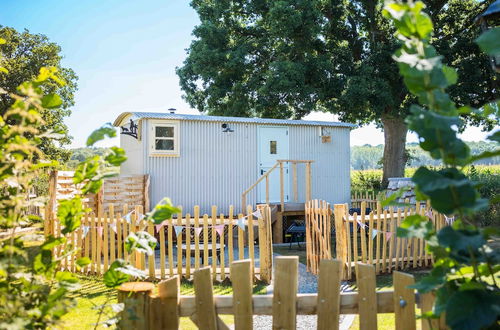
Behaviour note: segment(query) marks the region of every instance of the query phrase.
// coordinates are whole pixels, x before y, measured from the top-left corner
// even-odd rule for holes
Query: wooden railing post
[[[356,263],[356,283],[359,289],[358,298],[358,302],[360,325],[360,329],[377,329],[377,307],[376,284],[375,268],[371,265],[360,263]]]
[[[318,324],[318,329],[339,329],[340,301],[340,290],[342,267],[341,261],[337,260],[330,260],[324,259],[320,261],[320,268],[318,280],[317,310]]]
[[[312,186],[311,179],[312,179],[311,174],[311,162],[307,162],[306,165],[306,202],[311,200],[312,196],[312,189],[311,184]]]
[[[298,192],[297,173],[297,162],[293,161],[292,164],[292,170],[293,182],[293,186],[294,202],[298,202]]]
[[[150,328],[149,322],[148,299],[154,288],[154,284],[147,282],[129,282],[121,285],[118,289],[118,302],[124,304],[124,308],[122,312],[122,316],[118,326],[123,329],[137,329],[141,330]]]
[[[281,161],[279,162],[280,170],[280,198],[281,210],[283,213],[284,209],[284,169],[283,162]]]
[[[346,232],[344,228],[344,216],[346,213],[346,204],[334,204],[334,220],[335,224],[336,244],[336,258],[342,262],[343,272],[343,279],[347,279],[347,272],[345,269],[347,262],[347,241]],[[348,221],[347,221],[346,225],[350,225]]]
[[[393,276],[394,290],[393,300],[394,304],[395,324],[395,329],[405,329],[412,330],[416,329],[415,302],[415,298],[414,289],[407,287],[415,283],[413,275],[407,274],[401,272],[395,271]]]

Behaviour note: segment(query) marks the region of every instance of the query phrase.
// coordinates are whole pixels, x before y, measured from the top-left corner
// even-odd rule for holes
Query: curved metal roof
[[[219,122],[248,123],[253,124],[291,125],[308,126],[323,126],[336,127],[355,128],[358,126],[350,123],[319,121],[297,120],[272,119],[260,118],[232,117],[199,115],[182,114],[164,113],[146,112],[125,112],[120,114],[113,123],[114,126],[118,126],[122,125],[124,121],[130,117],[132,120],[149,119],[185,120],[196,121]]]

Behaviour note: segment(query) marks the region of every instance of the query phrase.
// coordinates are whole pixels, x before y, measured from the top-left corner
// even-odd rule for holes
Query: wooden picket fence
[[[230,329],[218,316],[224,314],[234,316],[234,329],[253,329],[253,315],[272,315],[272,329],[296,329],[296,315],[317,315],[317,329],[339,329],[339,316],[343,314],[359,314],[360,329],[377,329],[377,313],[395,313],[395,329],[416,330],[416,301],[423,312],[432,310],[434,299],[433,293],[418,296],[409,286],[415,282],[412,275],[394,271],[394,291],[376,291],[375,270],[373,266],[360,263],[356,266],[358,274],[357,279],[358,292],[340,292],[342,261],[334,260],[321,260],[318,281],[318,293],[308,294],[298,294],[298,257],[276,257],[275,262],[275,273],[273,295],[252,295],[252,275],[251,260],[234,261],[231,265],[231,280],[233,284],[233,295],[221,296],[214,296],[209,267],[195,271],[194,278],[195,296],[181,296],[179,290],[179,277],[174,277],[159,283],[157,293],[153,283],[132,282],[122,285],[118,290],[118,300],[124,304],[119,327],[126,329],[179,329],[180,317],[188,317],[201,329]],[[421,319],[422,329],[445,329],[443,318],[430,321]]]
[[[342,261],[346,268],[343,279],[350,279],[354,276],[356,262],[362,262],[375,266],[376,274],[385,273],[390,273],[395,270],[430,266],[433,261],[432,257],[426,250],[425,240],[414,238],[409,239],[396,237],[396,229],[408,215],[419,214],[428,218],[438,230],[444,226],[451,224],[453,220],[432,210],[428,204],[417,203],[415,208],[389,208],[383,210],[379,203],[370,214],[365,214],[366,207],[364,203],[361,204],[361,213],[349,215],[347,204],[336,204],[334,207],[336,248],[336,257]]]
[[[312,200],[305,203],[306,225],[306,261],[307,271],[318,275],[320,260],[332,258],[331,243],[331,223],[332,211],[328,202],[317,200]]]
[[[83,200],[86,204],[95,214],[99,214],[103,212],[109,212],[109,205],[115,204],[114,212],[123,212],[120,205],[141,205],[146,212],[150,209],[149,193],[150,179],[149,175],[130,175],[128,176],[118,176],[105,179],[102,187],[97,194],[88,194],[83,196]],[[74,171],[62,171],[54,170],[50,172],[49,181],[49,196],[47,209],[52,212],[57,211],[58,201],[71,198],[78,194],[81,194],[80,186],[74,184],[73,179],[74,175]]]
[[[213,206],[211,215],[199,215],[199,207],[195,205],[193,215],[182,212],[158,225],[148,222],[144,218],[142,206],[137,206],[130,213],[127,205],[122,206],[123,213],[115,213],[113,204],[109,204],[109,211],[98,215],[91,213],[84,216],[81,226],[74,232],[67,235],[67,240],[79,249],[76,255],[63,258],[62,268],[74,272],[80,272],[101,275],[107,270],[112,262],[118,258],[129,260],[135,267],[147,271],[150,279],[165,278],[179,275],[189,279],[195,270],[210,266],[214,280],[225,280],[229,274],[228,265],[235,260],[250,258],[252,266],[252,274],[259,275],[258,279],[269,283],[271,279],[272,259],[271,211],[267,205],[254,210],[248,205],[246,217],[242,214],[234,215],[232,205],[227,216],[217,213],[217,207]],[[129,233],[145,230],[156,237],[159,244],[154,256],[149,256],[136,252],[130,255],[125,248],[125,241]],[[56,237],[61,236],[61,224],[56,220],[47,221],[45,232],[54,234]],[[83,256],[91,258],[91,263],[82,269],[78,269],[75,263],[76,259]],[[56,248],[55,252],[57,256],[62,256],[65,251],[61,248]],[[257,257],[259,261],[259,267],[255,267]],[[258,246],[258,256],[255,255]]]
[[[352,208],[361,208],[361,205],[364,201],[364,205],[369,208],[373,210],[375,210],[377,206],[378,200],[377,196],[381,192],[378,192],[374,190],[367,190],[361,191],[357,190],[353,190],[352,192],[351,190],[351,204],[350,204]]]

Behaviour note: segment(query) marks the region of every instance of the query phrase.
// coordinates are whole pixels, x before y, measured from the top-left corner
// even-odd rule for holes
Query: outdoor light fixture
[[[476,22],[480,24],[482,30],[485,31],[491,28],[500,26],[500,0],[497,0],[491,4],[482,14],[477,17]],[[500,73],[500,53],[494,56],[490,56],[491,63],[492,67],[495,72]]]
[[[230,133],[235,131],[234,130],[230,128],[228,124],[227,123],[223,123],[221,126],[222,128],[222,132],[226,133]]]

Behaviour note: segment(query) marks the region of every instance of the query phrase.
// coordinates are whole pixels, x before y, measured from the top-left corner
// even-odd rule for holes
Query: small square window
[[[160,137],[166,137],[173,138],[174,136],[174,127],[162,126],[156,126],[155,129],[155,135],[157,138]]]
[[[277,141],[270,141],[270,154],[277,154]]]
[[[149,144],[150,156],[162,156],[179,157],[179,123],[175,121],[159,121],[152,121],[151,126]]]
[[[155,150],[168,150],[173,151],[174,149],[174,140],[170,139],[156,139],[155,146]]]

